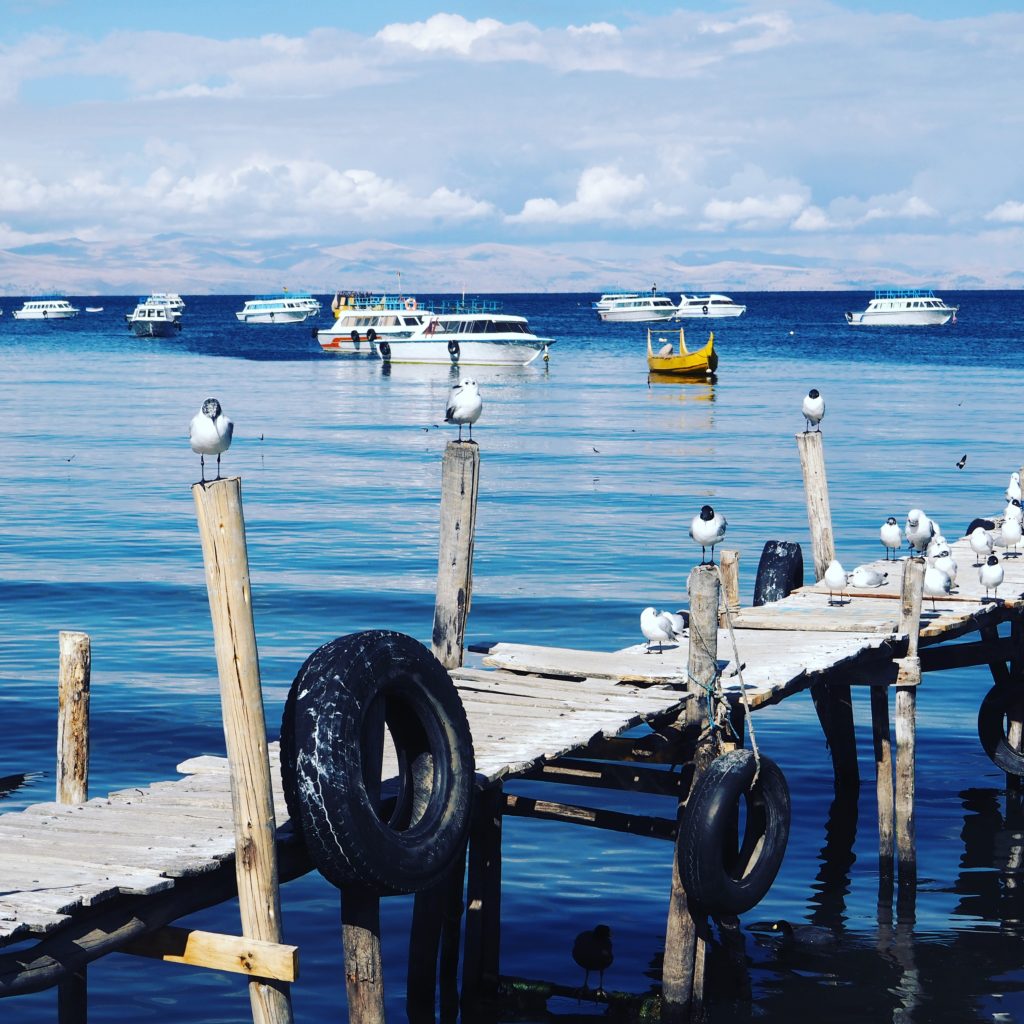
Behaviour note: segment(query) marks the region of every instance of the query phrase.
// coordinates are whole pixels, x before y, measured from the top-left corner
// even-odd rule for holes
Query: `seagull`
[[[931,559],[930,564],[948,576],[952,585],[956,583],[958,567],[956,562],[953,558],[950,550],[947,546],[937,551]]]
[[[923,596],[932,598],[933,610],[935,612],[935,599],[939,597],[946,597],[952,589],[952,583],[948,575],[932,565],[927,565],[925,571],[923,582]]]
[[[855,588],[876,588],[882,586],[888,578],[888,573],[875,569],[867,564],[856,567],[849,576],[849,585]]]
[[[664,642],[681,640],[686,623],[681,615],[656,610],[652,605],[643,610],[640,617],[640,623],[641,631],[647,641],[647,653],[651,652],[651,642],[657,642],[660,651]]]
[[[825,413],[825,403],[818,390],[812,388],[804,398],[802,404],[802,412],[806,422],[805,432],[809,431],[811,425],[814,425],[816,430],[820,430],[820,423]]]
[[[940,533],[935,533],[928,543],[925,552],[925,556],[933,556],[935,553],[948,546],[948,542],[944,536]],[[934,521],[931,522],[935,526]]]
[[[1019,499],[1011,498],[1008,502],[1003,514],[1005,519],[1015,519],[1021,523],[1023,510]]]
[[[1004,581],[1004,572],[998,556],[994,553],[989,555],[985,563],[981,565],[979,573],[979,580],[985,588],[985,600],[989,598],[989,590],[993,590],[997,594],[998,588]]]
[[[572,951],[573,960],[586,971],[583,989],[588,989],[590,971],[599,971],[599,986],[596,992],[603,993],[603,972],[613,963],[613,953],[610,928],[604,924],[596,926],[592,931],[583,931],[576,936]]]
[[[986,557],[991,553],[993,545],[992,537],[983,527],[976,527],[970,535],[968,539],[971,549],[978,555],[979,561],[974,564],[974,567],[980,567],[982,563],[981,559]]]
[[[1014,549],[1007,551],[1006,557],[1018,557],[1020,553],[1016,551],[1017,544],[1022,540],[1022,524],[1021,519],[1008,517],[1001,523],[1000,535],[1001,543],[1009,549]]]
[[[911,509],[908,514],[905,526],[905,535],[912,552],[919,551],[924,553],[929,542],[937,531],[932,521],[919,509]]]
[[[445,422],[459,424],[459,441],[462,442],[461,433],[463,423],[469,425],[469,440],[472,441],[472,426],[480,417],[483,405],[477,383],[474,379],[464,379],[452,387],[448,398],[445,417]]]
[[[701,565],[705,564],[705,548],[711,546],[711,560],[709,564],[714,564],[714,547],[724,539],[728,523],[724,516],[715,512],[711,506],[703,505],[699,514],[692,519],[689,531],[690,538],[702,546],[702,558]]]
[[[217,479],[220,479],[220,455],[230,447],[233,434],[233,423],[224,413],[218,399],[208,398],[203,403],[199,412],[192,418],[189,428],[189,438],[192,451],[201,455],[201,482],[205,482],[205,455],[217,455]]]
[[[847,575],[839,561],[834,558],[829,564],[825,571],[823,579],[829,590],[829,606],[834,605],[833,594],[837,590],[840,595],[839,605],[843,605],[842,594],[847,582]]]
[[[1020,482],[1020,476],[1019,472],[1015,471],[1010,474],[1009,482],[1005,492],[1005,496],[1008,502],[1015,499],[1019,502],[1022,498]]]
[[[903,535],[901,530],[895,517],[890,516],[881,527],[879,532],[881,543],[885,546],[886,552],[886,560],[890,559],[890,552],[892,552],[892,557],[894,561],[896,557],[896,553],[902,545]]]

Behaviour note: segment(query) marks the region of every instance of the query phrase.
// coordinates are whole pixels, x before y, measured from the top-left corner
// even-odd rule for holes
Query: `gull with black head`
[[[469,441],[472,441],[472,425],[477,422],[481,414],[483,405],[477,382],[468,378],[460,381],[451,388],[446,407],[445,422],[459,425],[459,442],[463,441],[461,434],[463,425],[469,425]]]
[[[699,514],[693,517],[689,531],[690,538],[702,546],[702,559],[700,564],[714,564],[714,547],[724,539],[728,523],[722,513],[717,513],[710,505],[703,505]],[[705,550],[708,546],[712,549],[710,562],[706,561]]]
[[[205,482],[205,455],[217,455],[217,475],[216,479],[220,479],[220,464],[221,454],[230,448],[233,434],[233,423],[224,413],[220,403],[216,398],[208,398],[203,403],[199,412],[192,418],[189,428],[189,440],[193,451],[201,456],[201,482]]]
[[[820,431],[820,423],[825,413],[825,405],[824,400],[817,389],[812,388],[804,398],[802,404],[802,412],[806,422],[805,433],[810,431],[810,426],[814,426],[816,431]]]

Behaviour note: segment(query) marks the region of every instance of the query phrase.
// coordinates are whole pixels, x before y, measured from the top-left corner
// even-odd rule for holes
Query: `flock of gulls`
[[[927,516],[923,510],[915,508],[909,511],[903,528],[894,516],[889,516],[879,529],[879,539],[885,550],[886,560],[896,560],[905,541],[911,556],[924,555],[926,562],[922,595],[931,599],[934,609],[936,599],[948,596],[956,585],[958,565],[937,521]],[[973,565],[985,590],[985,601],[994,599],[1004,579],[1002,560],[994,550],[997,545],[1006,549],[1004,558],[1020,557],[1018,546],[1024,534],[1024,518],[1022,514],[1020,473],[1012,472],[1005,491],[1006,505],[1001,523],[996,527],[975,526],[967,539],[978,560]],[[870,565],[860,565],[848,574],[838,560],[832,559],[822,579],[829,591],[829,606],[844,605],[843,595],[849,589],[874,589],[886,584],[889,574]],[[641,612],[640,625],[648,653],[652,645],[677,642],[685,636],[688,614],[684,609],[676,612],[660,611],[651,605]],[[701,547],[703,564],[714,564],[714,547],[723,541],[728,523],[725,517],[705,504],[691,522],[688,536]],[[825,413],[824,399],[817,389],[811,389],[803,400],[801,409],[805,422],[805,431],[818,430]],[[965,455],[956,465],[962,469],[967,460]],[[705,561],[707,548],[711,549],[710,563]]]

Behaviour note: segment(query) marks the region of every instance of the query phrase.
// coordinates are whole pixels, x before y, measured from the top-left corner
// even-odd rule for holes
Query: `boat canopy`
[[[886,288],[875,290],[874,299],[894,299],[917,298],[936,298],[932,289],[914,288]]]

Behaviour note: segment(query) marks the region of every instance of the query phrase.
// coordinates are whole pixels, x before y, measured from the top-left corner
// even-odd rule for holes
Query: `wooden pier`
[[[1024,559],[1008,559],[997,599],[985,598],[966,538],[951,545],[961,571],[956,592],[935,601],[921,596],[922,559],[875,563],[889,578],[877,589],[831,595],[821,582],[805,586],[768,605],[738,608],[738,554],[723,551],[720,567],[700,566],[690,574],[691,616],[687,638],[648,652],[642,644],[612,653],[495,642],[476,648],[483,665],[467,668],[462,654],[469,613],[479,451],[453,443],[445,457],[441,552],[433,650],[449,670],[466,712],[473,738],[477,789],[468,850],[468,888],[463,889],[461,862],[454,883],[416,898],[439,900],[449,934],[441,943],[441,1020],[455,1020],[460,1002],[469,1007],[515,985],[500,970],[501,818],[507,815],[552,820],[678,842],[678,823],[692,785],[718,753],[743,746],[753,712],[809,690],[832,752],[837,789],[859,783],[850,700],[851,687],[870,687],[879,816],[879,871],[907,888],[915,882],[914,819],[915,706],[922,672],[988,664],[996,686],[1019,686],[1024,668]],[[177,766],[184,777],[85,800],[85,790],[0,817],[4,890],[0,897],[0,945],[18,944],[16,952],[0,953],[0,997],[66,984],[99,956],[120,951],[243,973],[278,997],[253,1019],[288,1019],[287,985],[296,979],[297,953],[281,941],[279,914],[274,935],[208,936],[169,927],[178,917],[235,896],[253,844],[238,829],[239,772],[229,738],[229,757],[195,756]],[[676,876],[667,903],[667,934],[661,1019],[683,1021],[700,1005],[708,914],[690,906]],[[657,817],[507,794],[503,783],[517,779],[655,794],[667,798],[665,814]],[[266,746],[270,807],[250,816],[250,824],[270,821],[276,863],[273,887],[313,867],[288,818],[277,743]],[[817,575],[821,576],[833,535],[820,520],[828,511],[821,440],[797,440],[818,467],[806,475]],[[414,922],[413,946],[432,949],[428,968],[409,968],[410,1020],[433,1020],[438,939],[425,940]],[[240,663],[256,671],[248,685],[259,686],[255,652],[238,660],[236,624],[216,628],[221,676]],[[248,574],[206,551],[210,594],[231,592],[231,577]],[[383,1020],[380,993],[352,1011],[359,981],[348,978],[351,1020]],[[460,984],[450,932],[458,932],[464,903],[466,933]],[[381,775],[385,782],[398,772],[393,750],[385,753]],[[1007,743],[1020,750],[1020,724],[1009,714]],[[229,579],[223,586],[211,580],[211,556]],[[895,756],[890,727],[889,689],[895,691]],[[719,708],[717,725],[709,730],[709,701]],[[81,742],[82,726],[67,729]],[[226,622],[239,614],[224,606]]]

